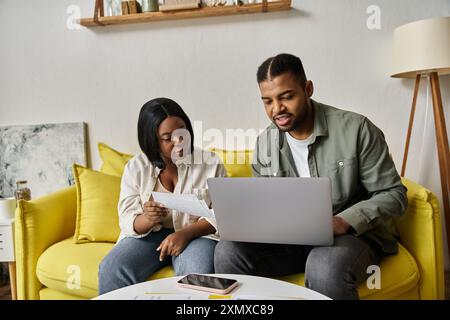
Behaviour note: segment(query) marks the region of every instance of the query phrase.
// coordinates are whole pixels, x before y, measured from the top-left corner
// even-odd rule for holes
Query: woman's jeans
[[[214,251],[217,242],[213,240],[204,238],[198,238],[194,239],[190,242],[179,256],[175,257],[168,256],[162,261],[159,260],[160,252],[156,250],[160,244],[167,236],[173,232],[173,229],[162,228],[159,232],[153,232],[142,238],[127,237],[118,242],[102,261],[99,268],[99,295],[124,287],[145,281],[154,273],[158,270],[164,267],[172,264],[177,276],[184,275],[191,273],[198,273],[205,274],[214,273]]]

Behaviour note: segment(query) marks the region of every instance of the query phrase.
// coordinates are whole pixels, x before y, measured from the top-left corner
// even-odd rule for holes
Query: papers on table
[[[153,197],[154,201],[163,204],[167,208],[179,211],[196,216],[209,218],[213,218],[213,213],[208,207],[204,200],[199,200],[195,195],[191,194],[176,194],[170,193],[152,192]]]
[[[205,300],[205,296],[203,295],[199,295],[177,294],[169,294],[159,293],[155,294],[149,293],[144,293],[146,294],[134,296],[131,300]]]
[[[304,298],[298,297],[294,297],[288,296],[284,297],[280,296],[257,295],[235,295],[233,298],[233,300],[304,300]]]
[[[209,293],[201,294],[194,294],[172,293],[165,293],[159,292],[155,293],[151,292],[145,292],[145,293],[130,297],[131,300],[304,300],[304,298],[287,296],[285,297],[279,296],[257,295],[227,295],[207,294]]]

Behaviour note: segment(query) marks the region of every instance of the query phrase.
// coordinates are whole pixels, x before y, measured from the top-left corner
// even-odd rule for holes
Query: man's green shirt
[[[402,183],[391,157],[382,131],[362,115],[328,106],[311,100],[314,111],[314,129],[312,138],[308,148],[308,163],[311,177],[330,177],[332,190],[333,214],[342,218],[352,226],[356,235],[360,236],[379,244],[382,251],[389,254],[393,254],[397,252],[396,232],[392,222],[393,218],[401,217],[407,206],[406,188]],[[297,169],[290,149],[285,134],[272,123],[263,133],[258,136],[252,168],[255,177],[299,177]]]

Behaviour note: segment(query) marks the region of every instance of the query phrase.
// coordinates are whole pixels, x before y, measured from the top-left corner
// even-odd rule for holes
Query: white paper
[[[152,192],[153,197],[154,201],[163,204],[167,208],[174,210],[201,217],[213,218],[213,215],[211,211],[204,200],[199,200],[195,195],[191,194],[176,194],[170,193]]]
[[[283,297],[277,296],[257,295],[235,295],[234,297],[233,295],[233,300],[304,300],[303,298],[297,297]]]

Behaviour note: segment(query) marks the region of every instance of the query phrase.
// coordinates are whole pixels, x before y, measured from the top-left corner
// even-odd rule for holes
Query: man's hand
[[[171,234],[164,239],[156,250],[160,252],[160,261],[164,260],[166,256],[170,255],[171,256],[178,256],[185,248],[191,239],[185,231],[181,230]]]
[[[350,226],[345,220],[340,217],[336,216],[333,216],[332,224],[333,228],[333,231],[334,235],[341,235],[346,234],[350,227]]]

